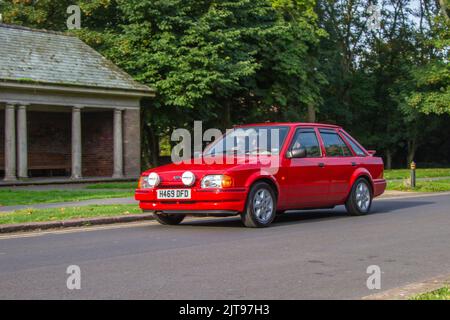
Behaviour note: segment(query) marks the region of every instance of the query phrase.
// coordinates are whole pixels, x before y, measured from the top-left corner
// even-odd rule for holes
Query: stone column
[[[124,158],[124,175],[127,177],[131,177],[136,178],[140,176],[141,170],[140,160],[141,154],[140,143],[141,139],[140,136],[141,132],[140,125],[140,111],[138,108],[134,109],[126,109],[123,113],[123,136]]]
[[[28,163],[27,140],[27,114],[26,105],[19,105],[17,115],[17,143],[18,153],[17,151],[18,159],[18,178],[28,178]]]
[[[12,181],[16,180],[16,141],[15,118],[15,106],[12,104],[6,104],[5,111],[5,137],[4,156],[5,174],[4,181]]]
[[[82,153],[81,120],[81,107],[76,106],[72,108],[72,156],[71,154],[72,162],[72,170],[71,179],[78,179],[82,177]]]
[[[113,132],[114,140],[114,148],[113,152],[114,156],[114,163],[113,178],[123,178],[123,144],[122,113],[122,109],[116,108],[114,111],[114,122],[113,126],[114,134]]]

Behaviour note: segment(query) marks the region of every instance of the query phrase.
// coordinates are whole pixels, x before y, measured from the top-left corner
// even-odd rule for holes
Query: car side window
[[[344,157],[353,156],[349,148],[341,138],[335,131],[327,130],[319,130],[323,141],[327,157],[338,157],[342,156]]]
[[[314,130],[302,129],[297,129],[291,146],[291,150],[295,149],[306,148],[306,157],[309,158],[317,157],[321,157],[321,151],[319,143],[316,134]]]
[[[355,143],[354,139],[347,134],[341,131],[341,133],[345,136],[351,147],[354,151],[357,156],[366,156],[365,152]]]

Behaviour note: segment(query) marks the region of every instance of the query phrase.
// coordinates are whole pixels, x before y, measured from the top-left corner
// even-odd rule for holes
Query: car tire
[[[354,216],[364,215],[369,212],[372,204],[373,194],[371,186],[367,179],[363,178],[358,178],[355,182],[352,187],[351,191],[345,204],[348,214]]]
[[[164,225],[177,225],[181,223],[184,220],[185,216],[186,215],[175,214],[177,215],[173,214],[155,213],[154,214],[155,219],[161,224]]]
[[[252,186],[248,195],[245,209],[241,216],[241,220],[246,227],[256,228],[260,228],[269,226],[275,218],[276,214],[277,199],[273,188],[265,182],[257,182]]]

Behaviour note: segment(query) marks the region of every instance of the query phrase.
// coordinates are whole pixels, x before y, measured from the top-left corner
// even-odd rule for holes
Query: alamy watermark
[[[67,289],[72,290],[80,290],[81,288],[81,270],[79,266],[77,265],[71,265],[67,267],[66,272],[69,275],[66,281],[66,283]]]
[[[366,273],[371,275],[366,279],[366,285],[369,290],[380,290],[381,288],[381,268],[377,265],[371,265],[367,267],[366,272]]]
[[[72,30],[77,29],[81,29],[81,9],[79,5],[74,5],[67,6],[66,13],[69,15],[66,21],[66,25],[67,29]],[[32,2],[32,6],[34,6],[38,4],[39,0],[33,0]],[[3,23],[3,15],[4,14],[0,13],[0,23]],[[0,4],[2,4],[4,0],[0,0]]]
[[[381,27],[381,11],[379,7],[375,4],[370,4],[368,8],[367,7],[367,12],[369,15],[369,17],[367,21],[367,26],[369,31],[373,31],[374,32],[378,31]]]
[[[67,14],[70,14],[66,22],[66,25],[69,30],[80,29],[81,29],[81,10],[79,6],[77,5],[71,5],[66,9]]]
[[[280,154],[283,141],[288,131],[288,127],[266,126],[262,125],[258,126],[239,127],[227,130],[224,134],[217,128],[210,128],[203,132],[203,126],[201,121],[194,121],[194,127],[193,134],[186,129],[180,128],[173,131],[171,137],[171,141],[177,143],[172,150],[171,155],[172,162],[176,164],[255,164],[261,165],[262,170],[269,174],[273,174],[277,173],[280,163]],[[206,143],[210,144],[204,149],[203,147]]]

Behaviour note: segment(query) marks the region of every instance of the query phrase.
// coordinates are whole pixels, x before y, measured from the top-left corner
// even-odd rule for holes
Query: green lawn
[[[410,299],[413,300],[450,300],[450,288],[448,287],[444,287],[437,290],[422,294],[416,296]]]
[[[409,191],[420,192],[439,192],[450,191],[450,179],[443,179],[445,180],[425,181],[416,181],[416,188],[411,188],[407,182],[408,181],[388,181],[387,186],[387,190]]]
[[[103,183],[99,183],[91,184],[86,186],[86,189],[133,189],[133,190],[137,188],[138,182],[121,182]]]
[[[445,177],[450,177],[450,168],[424,168],[422,169],[420,168],[416,170],[416,178],[424,178]],[[410,169],[394,169],[390,170],[384,170],[384,178],[388,180],[397,179],[404,179],[410,177]]]
[[[73,201],[79,201],[93,199],[113,198],[122,197],[131,197],[135,193],[132,191],[120,191],[116,190],[96,191],[96,192],[84,190],[57,190],[41,191],[15,190],[7,189],[5,190],[0,190],[0,206],[17,205],[23,205],[41,203],[49,203]]]
[[[30,209],[18,210],[13,212],[0,214],[0,224],[11,224],[33,222],[56,221],[80,218],[99,217],[133,214],[138,214],[142,212],[137,205],[93,205],[91,206],[59,208],[45,209]]]

